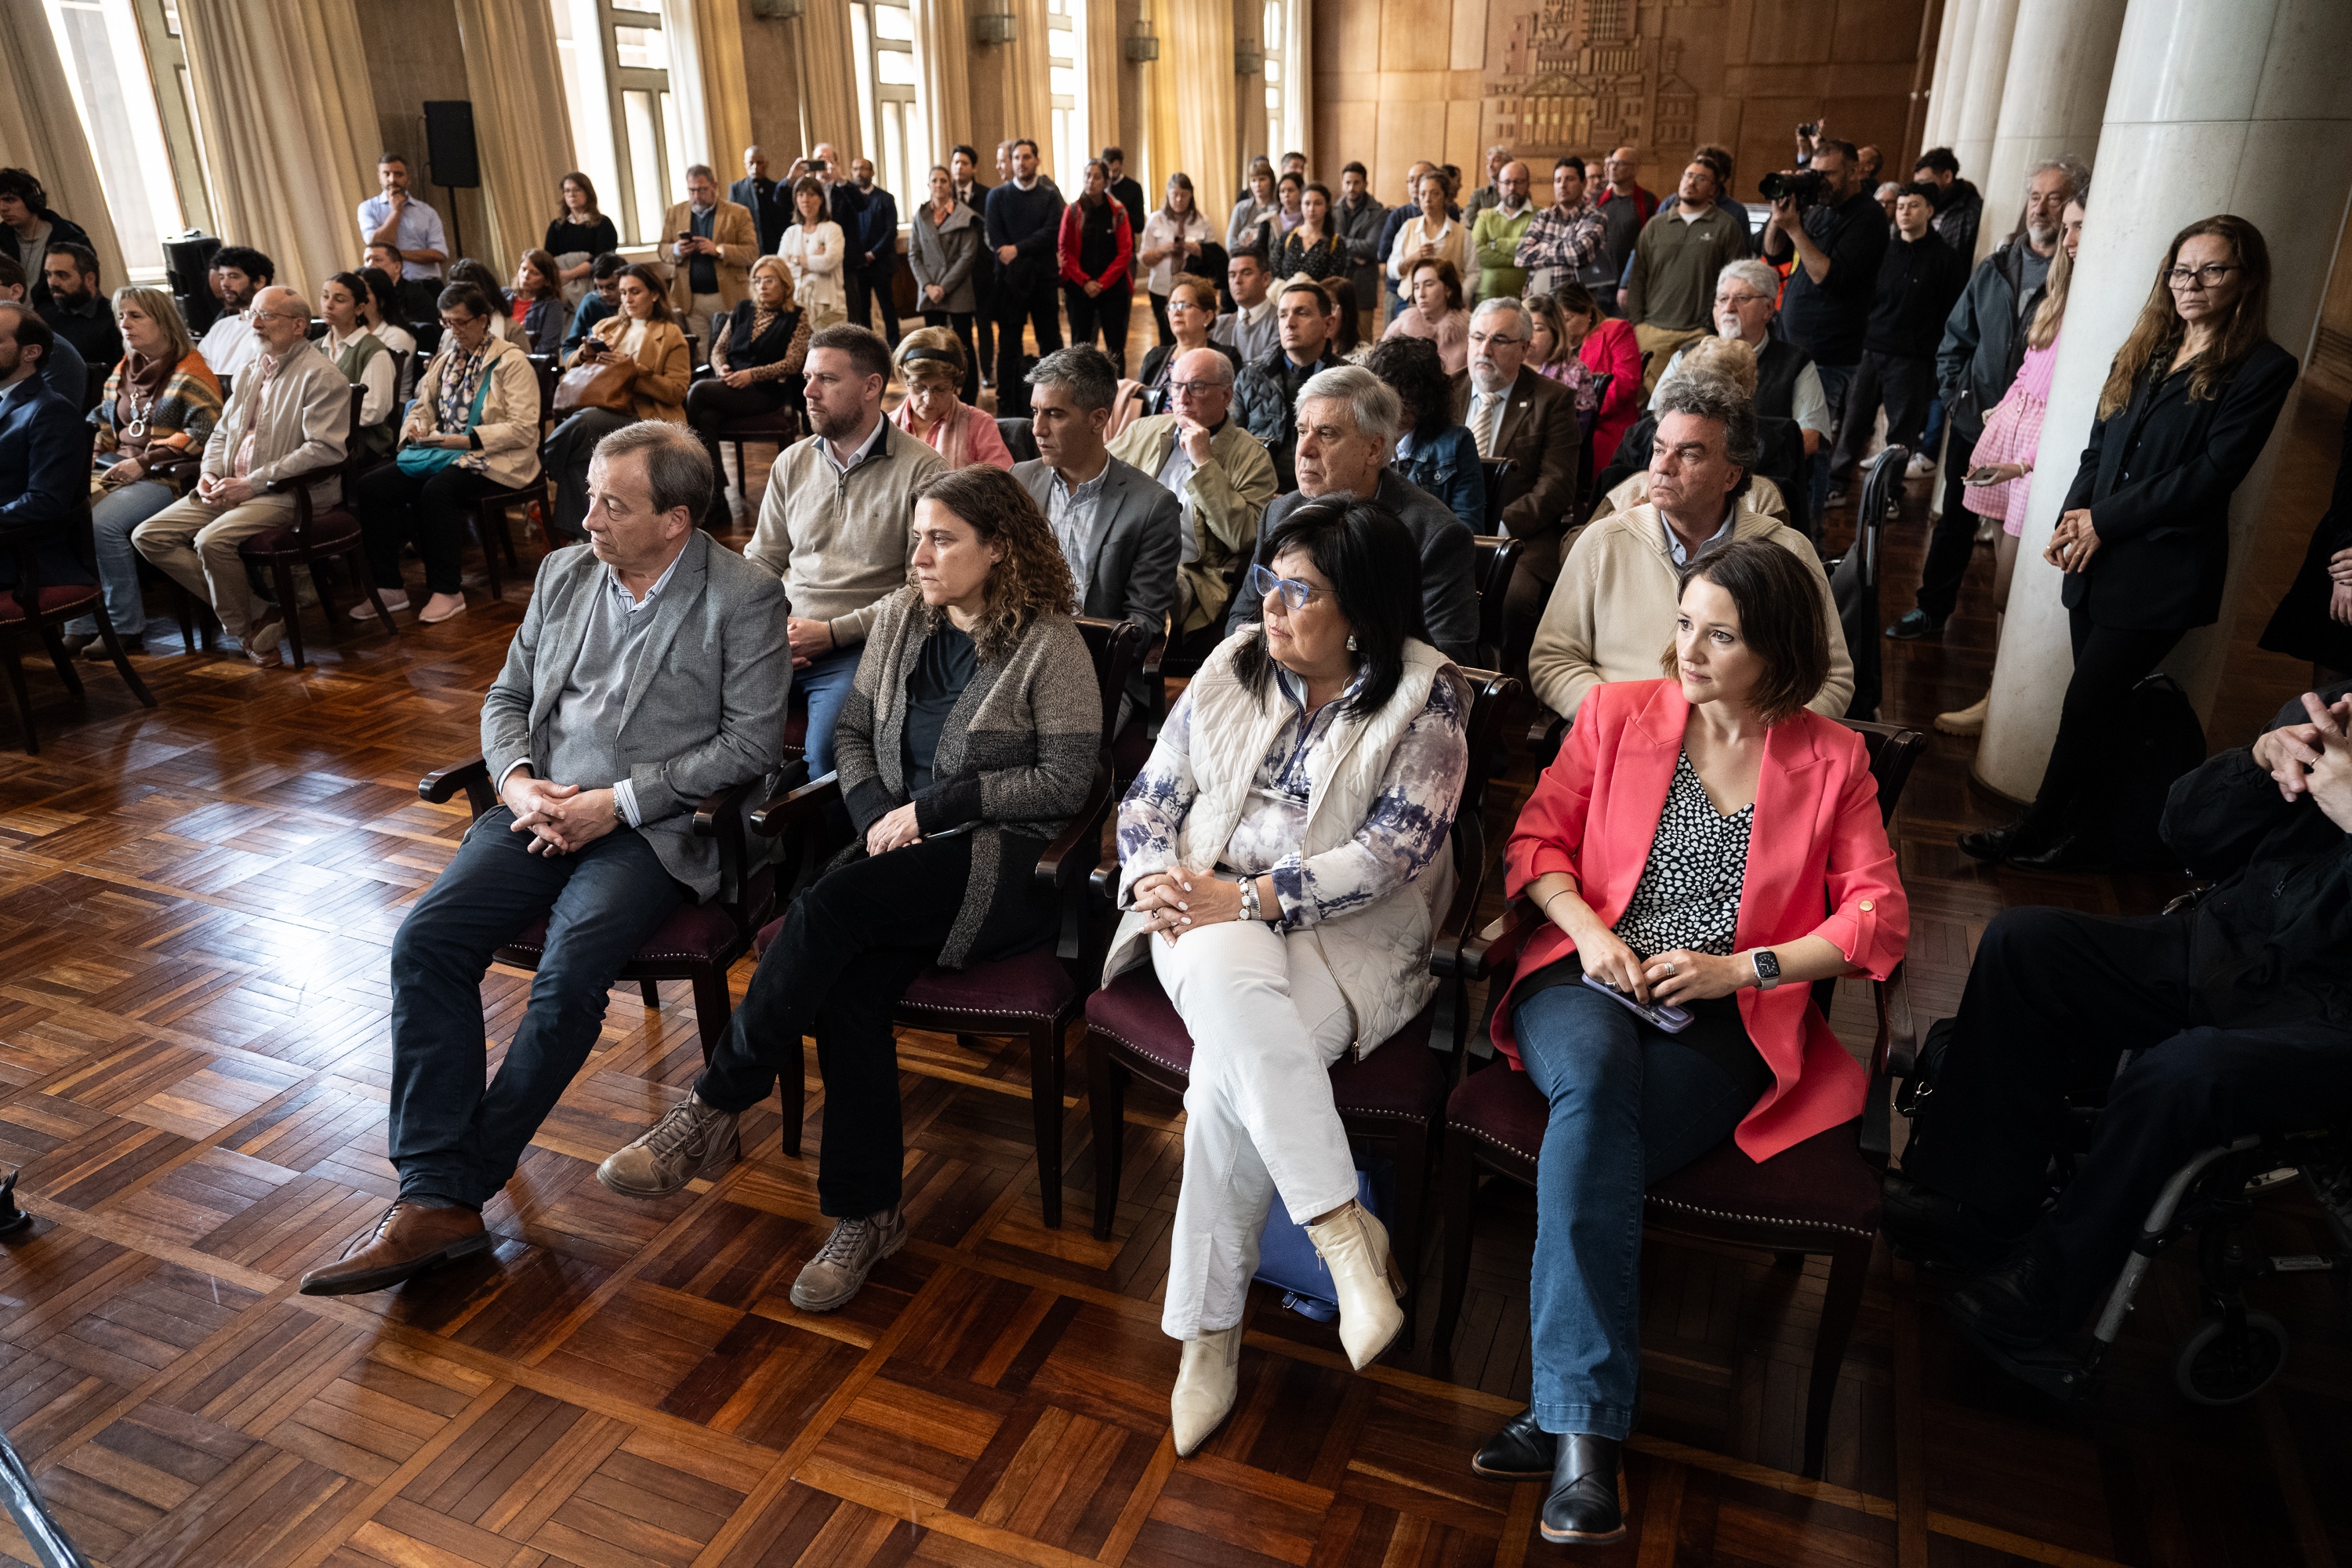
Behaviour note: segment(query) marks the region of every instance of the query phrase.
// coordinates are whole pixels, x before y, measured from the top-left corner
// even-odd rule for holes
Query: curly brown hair
[[[1042,510],[1019,481],[1007,471],[990,465],[977,464],[940,474],[917,489],[916,499],[937,501],[976,531],[983,542],[1003,544],[1005,555],[990,573],[986,612],[971,635],[981,658],[992,661],[1005,655],[1039,616],[1076,614],[1077,595],[1065,555]]]

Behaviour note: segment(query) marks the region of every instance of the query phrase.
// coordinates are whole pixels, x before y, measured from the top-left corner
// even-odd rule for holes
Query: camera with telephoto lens
[[[1790,199],[1800,208],[1809,207],[1821,200],[1828,186],[1828,176],[1818,171],[1807,170],[1799,172],[1777,172],[1766,174],[1759,182],[1759,190],[1768,202],[1777,203]]]

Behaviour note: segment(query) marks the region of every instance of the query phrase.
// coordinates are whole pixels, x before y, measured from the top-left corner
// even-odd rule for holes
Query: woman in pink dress
[[[2074,258],[2081,240],[2084,206],[2077,200],[2064,207],[2060,247],[2048,270],[2044,296],[2027,330],[2027,351],[2009,390],[1987,416],[1983,432],[1972,453],[1963,502],[1970,512],[2002,522],[2002,531],[1996,542],[1996,648],[2011,584],[2053,376],[2056,348],[2066,308]],[[1989,703],[1989,692],[1968,708],[1937,715],[1936,728],[1958,736],[1981,733]]]

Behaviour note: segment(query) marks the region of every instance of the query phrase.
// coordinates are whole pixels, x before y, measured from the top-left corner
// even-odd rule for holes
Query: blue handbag
[[[1285,1291],[1282,1306],[1317,1321],[1330,1322],[1339,1316],[1335,1289],[1327,1266],[1302,1226],[1291,1220],[1277,1196],[1269,1212],[1260,1237],[1260,1264],[1254,1278]],[[1373,1156],[1360,1159],[1358,1169],[1358,1201],[1386,1226],[1391,1211],[1394,1184],[1394,1163],[1387,1158]]]
[[[455,463],[464,453],[461,449],[444,447],[422,447],[404,446],[395,456],[395,463],[401,472],[414,476],[423,476],[438,472]],[[490,380],[486,372],[478,386],[468,412],[467,429],[478,424]]]

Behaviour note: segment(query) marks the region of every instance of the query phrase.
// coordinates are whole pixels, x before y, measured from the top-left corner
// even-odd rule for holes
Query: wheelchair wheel
[[[2232,1335],[2224,1319],[2208,1318],[2184,1343],[2175,1361],[2175,1385],[2187,1400],[2208,1406],[2231,1405],[2252,1399],[2278,1376],[2287,1359],[2288,1337],[2283,1323],[2268,1313],[2247,1311],[2242,1331]]]

